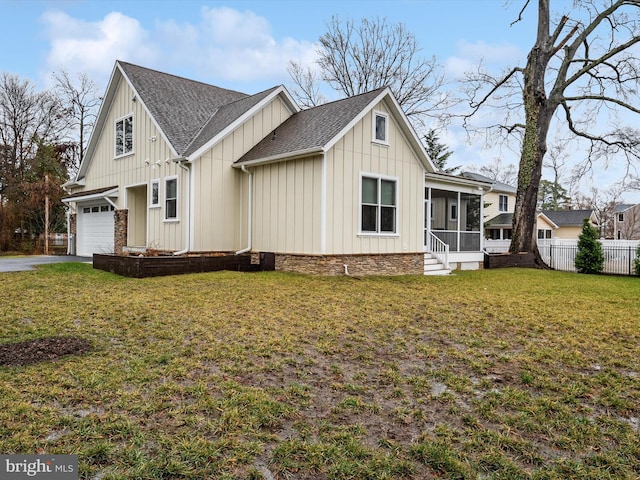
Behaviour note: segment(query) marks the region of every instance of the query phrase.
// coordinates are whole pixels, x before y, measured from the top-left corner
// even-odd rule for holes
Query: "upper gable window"
[[[374,112],[373,133],[374,133],[373,138],[375,142],[387,144],[388,142],[388,115],[380,112]]]
[[[133,116],[132,114],[116,121],[115,128],[115,156],[118,157],[133,153]]]

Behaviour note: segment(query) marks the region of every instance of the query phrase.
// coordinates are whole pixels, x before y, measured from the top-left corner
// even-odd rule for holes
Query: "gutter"
[[[174,256],[182,255],[187,253],[191,250],[190,246],[191,238],[190,236],[192,219],[191,216],[191,197],[189,188],[191,180],[191,171],[189,167],[184,165],[186,164],[190,165],[190,161],[184,157],[180,157],[173,160],[177,165],[187,173],[187,193],[186,197],[187,199],[187,210],[186,214],[187,218],[187,222],[185,236],[185,243],[186,247],[182,250],[173,252]]]
[[[235,252],[235,255],[237,255],[249,252],[252,248],[252,214],[253,192],[253,173],[245,167],[247,166],[243,164],[240,168],[244,173],[248,174],[248,196],[247,219],[247,246],[244,248]]]

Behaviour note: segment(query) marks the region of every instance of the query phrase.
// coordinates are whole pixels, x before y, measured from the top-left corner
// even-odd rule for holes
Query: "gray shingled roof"
[[[621,213],[625,211],[634,206],[633,204],[617,204],[614,208],[613,213]]]
[[[248,97],[247,94],[225,89],[120,61],[118,61],[120,66],[157,123],[177,152],[182,155],[207,122],[211,123],[212,115],[223,107]]]
[[[560,227],[565,226],[582,226],[584,219],[589,219],[593,211],[594,210],[588,209],[584,210],[544,210],[541,212],[555,224]]]
[[[491,183],[493,186],[494,191],[517,194],[517,188],[507,184],[500,182],[494,180],[484,175],[478,173],[472,172],[462,172],[461,176],[471,179]]]
[[[275,135],[269,135],[243,156],[235,163],[239,163],[268,158],[274,158],[316,149],[321,149],[340,132],[370,104],[385,88],[381,88],[367,93],[329,103],[295,113],[275,130]]]
[[[591,210],[544,210],[541,212],[543,214],[559,227],[578,226],[582,226],[584,219],[589,219],[593,211]],[[491,219],[486,224],[493,227],[497,226],[510,225],[512,224],[513,213],[502,213]]]
[[[511,226],[512,224],[513,213],[502,213],[494,217],[487,222],[487,226],[493,227],[498,226],[504,226],[506,225]]]
[[[193,153],[222,131],[228,126],[279,87],[274,87],[270,89],[251,96],[246,97],[229,104],[221,106],[217,111],[213,113],[207,122],[182,154],[187,156]]]

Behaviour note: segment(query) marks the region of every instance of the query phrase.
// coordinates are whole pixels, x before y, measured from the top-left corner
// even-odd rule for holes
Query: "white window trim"
[[[179,194],[179,185],[178,176],[168,176],[164,178],[164,202],[162,202],[163,206],[163,222],[168,223],[175,223],[180,221],[179,216],[180,209]],[[167,212],[166,203],[168,199],[167,194],[167,182],[171,180],[176,180],[176,218],[167,218]]]
[[[357,203],[358,207],[358,237],[400,237],[399,229],[400,223],[400,214],[399,195],[400,185],[399,178],[397,177],[366,172],[360,172],[359,177],[359,187]],[[394,181],[396,186],[395,191],[395,206],[396,210],[395,221],[395,232],[376,232],[362,231],[362,184],[363,178],[373,178],[380,180]],[[380,209],[377,216],[380,217]],[[379,219],[378,217],[378,229],[379,227]]]
[[[113,145],[114,149],[114,159],[117,159],[132,155],[135,153],[135,135],[134,120],[134,116],[133,111],[115,120],[114,125],[113,137],[114,143]],[[119,155],[117,153],[117,147],[116,142],[117,138],[116,134],[117,128],[117,124],[122,121],[128,118],[131,118],[132,132],[132,148],[129,152],[123,153]]]
[[[504,194],[499,194],[499,202],[498,208],[499,212],[508,212],[509,207],[508,204],[509,200],[509,196]],[[505,197],[504,206],[505,207],[503,210],[501,199]]]
[[[373,111],[372,122],[372,142],[383,145],[389,146],[389,115],[381,111]],[[376,137],[376,120],[378,116],[385,118],[385,140],[381,140]]]
[[[157,178],[156,179],[152,179],[150,182],[149,193],[149,208],[160,208],[161,206],[161,196],[160,191],[161,193],[160,184],[160,180],[161,179]],[[153,188],[154,184],[157,185],[158,195],[157,203],[153,203]]]
[[[459,217],[458,201],[456,199],[456,201],[449,203],[449,210],[448,214],[449,218],[449,221],[453,222],[457,222]],[[455,207],[455,211],[456,215],[455,216],[453,215],[454,209]],[[460,198],[460,194],[458,192],[458,198]],[[456,229],[459,230],[459,228]]]

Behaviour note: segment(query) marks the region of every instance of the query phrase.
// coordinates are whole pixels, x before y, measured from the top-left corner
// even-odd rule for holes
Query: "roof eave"
[[[280,154],[253,160],[238,162],[234,163],[233,166],[235,168],[250,167],[263,165],[272,163],[276,163],[295,159],[304,158],[316,155],[322,155],[327,151],[321,147],[313,147],[308,149],[292,152],[288,152],[284,154]]]

